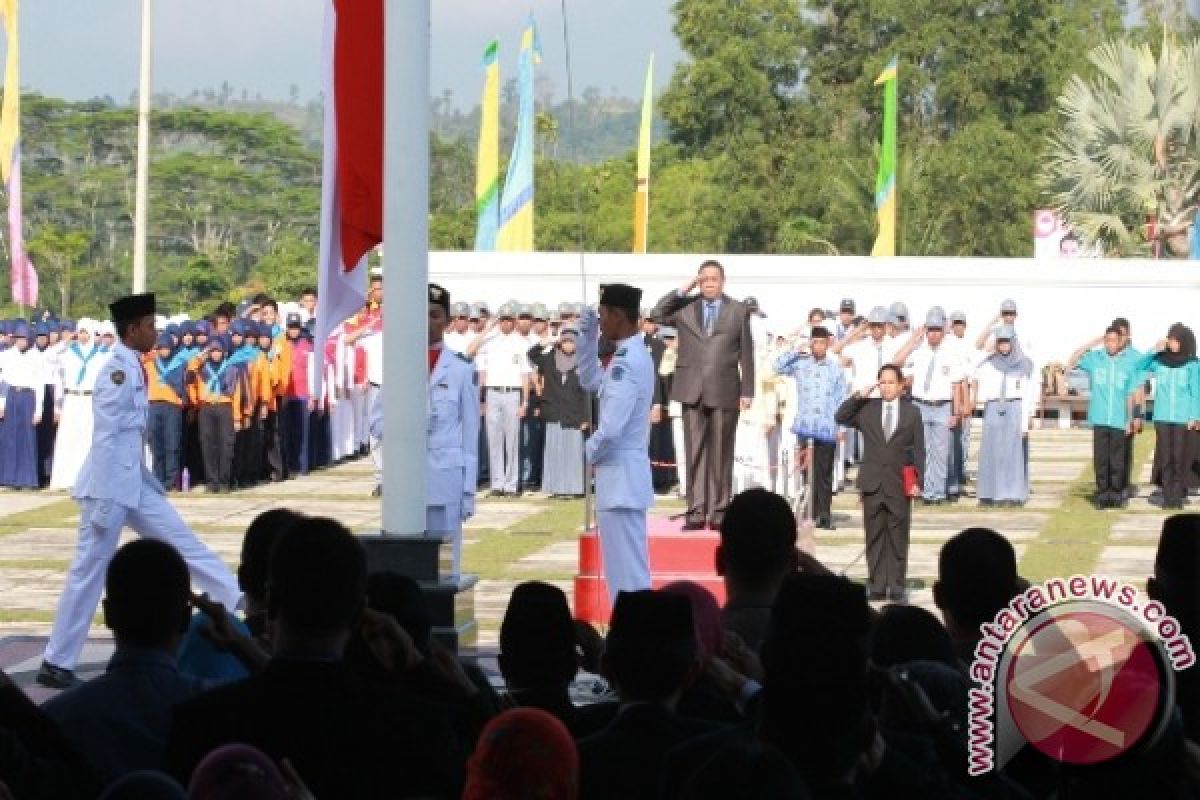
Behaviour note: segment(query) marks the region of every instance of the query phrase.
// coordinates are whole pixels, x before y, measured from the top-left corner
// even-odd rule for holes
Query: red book
[[[902,476],[905,495],[911,498],[918,497],[921,493],[921,487],[918,481],[917,471],[915,465],[905,465],[902,469]]]

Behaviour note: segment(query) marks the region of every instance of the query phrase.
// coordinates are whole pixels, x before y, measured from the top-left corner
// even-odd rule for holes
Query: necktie
[[[712,336],[716,313],[715,301],[706,301],[704,312],[704,328],[706,335]]]
[[[894,432],[894,425],[893,408],[891,403],[884,403],[884,429],[885,437],[888,441],[891,439]]]
[[[933,349],[925,378],[923,390],[927,393],[930,391],[935,369],[937,351]]]
[[[882,344],[876,345],[877,353],[877,366],[876,375],[878,376],[879,372],[883,365]]]

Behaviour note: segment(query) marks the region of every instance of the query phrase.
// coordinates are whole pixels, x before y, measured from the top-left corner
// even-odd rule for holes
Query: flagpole
[[[382,528],[385,534],[422,535],[425,529],[426,487],[425,463],[427,414],[428,264],[430,0],[387,0],[385,7],[384,151],[383,214],[386,325],[384,329],[384,384],[386,388]]]
[[[152,0],[142,0],[141,55],[140,68],[135,201],[133,269],[133,292],[138,293],[146,291],[146,243],[148,176],[149,124],[151,77],[152,7]]]

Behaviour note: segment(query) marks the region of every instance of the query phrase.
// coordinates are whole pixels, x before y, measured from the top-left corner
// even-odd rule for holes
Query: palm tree
[[[1172,256],[1187,255],[1189,228],[1200,197],[1200,150],[1196,136],[1200,133],[1200,40],[1179,48],[1165,37],[1157,60],[1149,47],[1117,40],[1098,47],[1089,56],[1097,74],[1089,81],[1077,75],[1070,78],[1059,101],[1063,125],[1051,138],[1049,157],[1041,179],[1051,204],[1087,244],[1098,243],[1107,250],[1126,255],[1160,254],[1163,247]],[[1151,238],[1144,223],[1152,218],[1156,234]]]

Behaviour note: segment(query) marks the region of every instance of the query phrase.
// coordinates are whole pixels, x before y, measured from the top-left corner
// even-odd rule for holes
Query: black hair
[[[947,630],[934,614],[918,606],[904,605],[887,605],[881,610],[872,627],[869,639],[869,653],[871,661],[877,666],[888,667],[915,661],[933,661],[959,668],[953,642]]]
[[[901,369],[896,364],[887,363],[880,367],[877,373],[877,380],[881,380],[884,374],[889,371],[893,373],[898,381],[903,381],[903,375]]]
[[[1111,325],[1121,330],[1122,335],[1126,335],[1132,330],[1128,319],[1123,317],[1117,317],[1112,320]]]
[[[636,325],[638,323],[640,315],[640,309],[621,306],[617,306],[607,305],[606,307],[612,312],[617,313],[629,322]]]
[[[1123,334],[1121,330],[1117,325],[1111,325],[1105,329],[1105,335],[1114,334],[1118,336],[1122,336]]]
[[[723,279],[725,276],[725,270],[722,264],[718,261],[714,259],[708,259],[703,262],[698,269],[697,274],[698,274],[707,268],[716,268],[720,273]]]
[[[264,308],[269,307],[278,312],[278,305],[277,301],[273,298],[269,297],[265,297],[259,307]]]
[[[326,635],[348,630],[358,620],[365,602],[366,576],[366,555],[362,544],[339,522],[329,518],[312,517],[296,522],[286,535],[279,538],[272,550],[268,583],[268,615],[271,620],[285,620],[307,634]]]
[[[790,504],[781,496],[762,488],[752,488],[739,493],[730,502],[720,524],[720,538],[719,565],[723,574],[750,588],[760,588],[769,585],[794,568],[796,563],[797,522]]]
[[[316,289],[312,287],[306,287],[300,293],[302,297],[307,295],[311,295],[317,298],[318,294]]]
[[[690,601],[680,596],[671,596],[669,600],[687,609],[687,636],[662,635],[662,631],[644,628],[627,620],[623,623],[614,617],[606,642],[604,661],[608,676],[616,686],[623,702],[662,702],[686,687],[689,672],[697,662],[698,645],[693,626]]]
[[[119,643],[147,647],[163,646],[186,630],[190,616],[190,579],[188,567],[175,548],[164,542],[152,539],[137,539],[121,547],[111,559],[106,573],[104,610],[106,623]]]
[[[239,586],[246,593],[260,598],[266,595],[270,561],[272,550],[281,535],[298,522],[304,519],[303,515],[285,508],[277,508],[260,513],[250,523],[243,538],[238,575]]]
[[[964,530],[947,540],[941,549],[938,559],[937,599],[939,607],[951,614],[959,625],[975,632],[981,624],[991,620],[1000,609],[1008,604],[1018,589],[1016,557],[1013,545],[1003,536],[990,528],[972,527]]]
[[[810,332],[810,339],[829,339],[831,335],[828,329],[822,326],[814,326]]]

